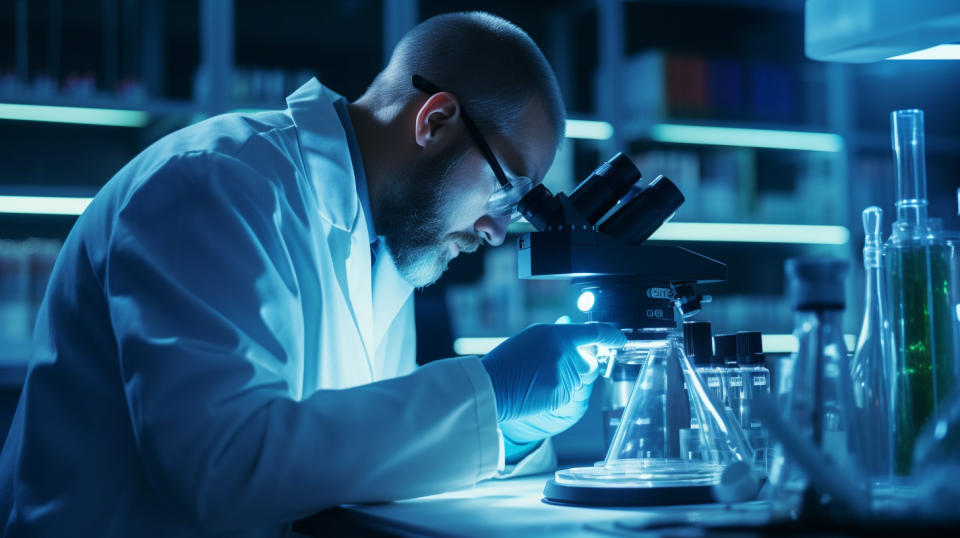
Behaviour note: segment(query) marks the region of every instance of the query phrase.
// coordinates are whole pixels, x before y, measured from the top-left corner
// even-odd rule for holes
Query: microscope
[[[631,198],[620,203],[642,176],[630,159],[620,152],[584,179],[569,195],[551,192],[540,184],[520,201],[518,209],[536,230],[518,237],[518,274],[522,279],[570,279],[580,292],[577,306],[592,321],[614,324],[627,335],[628,345],[611,356],[600,358],[609,391],[604,411],[605,428],[613,438],[605,460],[593,466],[558,471],[543,492],[549,502],[589,505],[643,505],[712,502],[711,487],[716,486],[725,467],[752,457],[740,427],[708,393],[689,359],[683,353],[679,334],[684,319],[696,314],[710,297],[696,293],[696,285],[727,280],[727,265],[679,246],[643,244],[675,212],[685,199],[674,183],[664,176],[657,176]]]
[[[518,240],[518,272],[521,279],[572,279],[582,292],[577,306],[588,313],[590,321],[611,323],[622,329],[631,339],[641,339],[643,331],[674,328],[677,324],[676,310],[683,318],[697,314],[705,297],[695,293],[694,284],[725,281],[727,274],[726,265],[690,250],[675,246],[652,246],[643,244],[662,224],[671,218],[684,200],[682,193],[668,178],[660,175],[624,204],[617,204],[642,176],[628,157],[619,153],[592,173],[568,196],[562,193],[552,194],[544,185],[538,185],[520,201],[518,209],[537,231],[522,235]]]

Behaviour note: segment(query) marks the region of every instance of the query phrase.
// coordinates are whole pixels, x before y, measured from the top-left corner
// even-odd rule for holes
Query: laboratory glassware
[[[739,421],[737,410],[739,397],[743,387],[743,380],[738,362],[737,351],[736,334],[721,334],[714,337],[715,347],[715,364],[720,371],[723,382],[724,405],[732,411]]]
[[[959,519],[956,508],[960,503],[960,483],[956,480],[960,470],[960,392],[955,392],[952,398],[944,405],[939,417],[929,422],[921,431],[915,446],[913,463],[914,475],[912,479],[915,486],[907,500],[914,502],[904,510],[914,519],[918,514],[929,519],[949,520],[955,522]]]
[[[847,350],[843,337],[842,317],[845,304],[844,281],[850,265],[845,260],[829,258],[792,258],[785,265],[791,302],[796,313],[794,334],[798,342],[798,351],[778,364],[777,402],[785,424],[790,424],[797,435],[812,442],[836,468],[848,470],[857,482],[856,459],[860,449],[858,430],[854,429],[854,401]],[[781,443],[776,443],[770,465],[771,499],[775,512],[796,516],[804,505],[820,504],[820,496],[811,488],[807,475],[796,460],[787,456]]]
[[[919,431],[928,420],[937,416],[939,407],[955,386],[954,331],[955,309],[951,309],[949,283],[949,251],[941,236],[932,231],[928,223],[923,124],[923,111],[912,109],[891,112],[892,140],[898,179],[897,218],[884,248],[890,298],[888,310],[893,357],[893,458],[894,474],[910,475],[914,445]]]
[[[754,453],[754,469],[764,475],[768,473],[769,449],[768,431],[760,418],[755,412],[758,393],[762,392],[768,394],[770,390],[770,374],[765,365],[765,359],[762,346],[762,334],[757,331],[741,331],[736,334],[737,358],[741,380],[741,387],[733,413],[737,416]]]
[[[683,326],[684,332],[684,348],[687,355],[692,361],[698,373],[705,384],[708,391],[714,399],[714,404],[723,404],[723,390],[721,370],[714,365],[713,358],[713,349],[710,323],[705,321],[686,321]]]
[[[602,418],[604,442],[603,446],[604,451],[609,450],[613,437],[621,421],[623,412],[627,405],[636,380],[642,367],[642,363],[634,360],[612,360],[606,365],[610,367],[609,375],[604,375],[601,379],[602,386],[604,391],[601,414]]]
[[[954,354],[954,373],[956,380],[960,384],[960,231],[948,230],[943,235],[947,250],[949,273],[950,307],[951,319],[954,330],[954,344],[953,348]],[[954,393],[959,392],[955,386]]]
[[[857,420],[865,439],[864,451],[861,456],[861,465],[865,475],[875,481],[888,479],[892,473],[892,443],[890,390],[891,386],[890,367],[892,357],[889,339],[889,326],[885,324],[882,314],[888,300],[883,264],[881,233],[882,209],[872,205],[862,212],[865,241],[863,251],[863,264],[865,275],[865,306],[862,324],[851,366],[851,373],[857,410]]]
[[[731,414],[717,405],[681,345],[679,332],[673,330],[665,340],[630,340],[614,360],[642,361],[643,366],[605,460],[593,466],[559,470],[545,488],[545,496],[553,501],[589,504],[686,504],[712,501],[711,488],[719,484],[723,470],[735,462],[752,462],[752,452],[739,425]]]

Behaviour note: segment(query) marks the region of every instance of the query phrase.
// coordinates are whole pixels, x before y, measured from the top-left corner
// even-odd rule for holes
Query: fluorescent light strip
[[[610,139],[613,135],[613,127],[609,122],[581,120],[569,119],[566,122],[566,138],[582,139],[603,140]]]
[[[798,349],[798,342],[795,336],[791,334],[764,334],[762,337],[762,346],[765,353],[795,353]],[[855,334],[844,334],[844,342],[849,352],[855,350],[857,338]]]
[[[609,122],[585,120],[567,119],[565,133],[567,138],[578,139],[605,140],[610,139],[613,135],[613,127]],[[243,113],[250,114],[269,111],[273,109],[255,108],[239,108],[229,111],[235,113]]]
[[[59,106],[15,104],[0,103],[0,119],[12,120],[46,122],[78,124],[127,127],[142,127],[149,122],[149,114],[143,111],[133,110]]]
[[[849,243],[850,233],[844,226],[763,224],[667,222],[649,238],[656,240],[727,242],[749,242],[772,243],[843,245]]]
[[[459,355],[484,355],[508,338],[501,337],[463,337],[455,339],[453,346],[455,352]],[[795,353],[798,349],[798,343],[796,337],[791,334],[762,334],[762,345],[765,353]],[[848,350],[854,350],[856,345],[856,336],[852,334],[844,334],[844,340]]]
[[[25,196],[18,196],[0,195],[0,213],[21,214],[68,215],[81,215],[93,198],[85,197]]]
[[[832,152],[842,151],[844,145],[842,136],[830,133],[723,127],[670,124],[657,124],[651,128],[651,139],[661,142],[729,146],[738,146]]]
[[[960,44],[943,44],[896,56],[887,58],[893,60],[960,60]]]
[[[508,338],[503,337],[469,337],[467,338],[455,338],[453,345],[454,351],[459,355],[484,355]]]
[[[849,242],[850,234],[846,227],[840,226],[811,225],[751,224],[729,223],[703,223],[667,222],[649,238],[655,240],[722,242],[750,242],[788,244],[812,244],[843,245]],[[511,224],[508,230],[511,233],[524,233],[537,231],[524,218]]]

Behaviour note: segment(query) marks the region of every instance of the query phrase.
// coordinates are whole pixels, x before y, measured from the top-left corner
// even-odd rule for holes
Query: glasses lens
[[[519,217],[517,210],[517,204],[523,197],[531,191],[534,186],[533,180],[521,176],[510,180],[511,188],[498,188],[491,196],[488,202],[488,214],[495,217],[511,217],[511,221],[516,221]]]

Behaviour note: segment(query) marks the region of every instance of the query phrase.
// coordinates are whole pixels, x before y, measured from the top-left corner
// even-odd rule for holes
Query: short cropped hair
[[[528,103],[540,103],[556,136],[555,147],[559,146],[564,134],[566,114],[561,93],[553,71],[537,45],[522,29],[505,19],[483,12],[462,12],[438,15],[422,22],[407,33],[397,45],[386,67],[375,79],[368,91],[381,100],[405,102],[422,94],[412,86],[411,78],[415,73],[444,90],[454,94],[485,136],[500,135],[514,139],[519,117]]]

